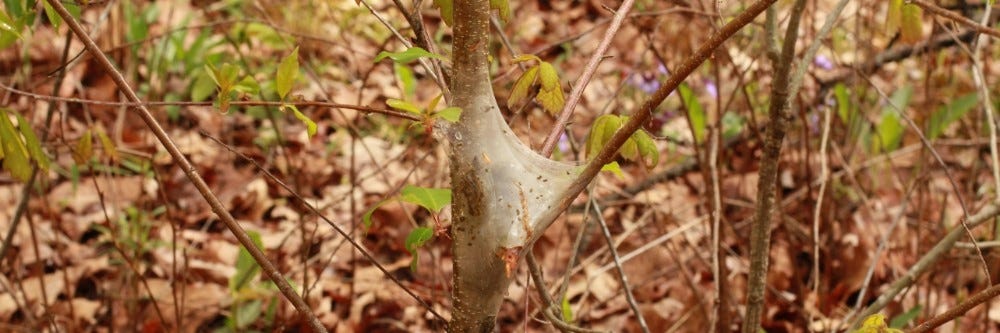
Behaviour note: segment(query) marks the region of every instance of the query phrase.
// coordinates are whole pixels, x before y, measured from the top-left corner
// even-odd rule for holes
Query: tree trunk
[[[495,319],[519,259],[541,233],[537,218],[554,206],[576,174],[573,166],[555,162],[535,153],[515,137],[501,115],[493,94],[488,66],[489,0],[456,0],[454,6],[454,39],[452,83],[453,104],[463,110],[459,122],[445,131],[446,139],[450,144],[450,156],[453,199],[453,222],[452,229],[454,268],[454,283],[452,320],[449,326],[450,332],[493,332]]]

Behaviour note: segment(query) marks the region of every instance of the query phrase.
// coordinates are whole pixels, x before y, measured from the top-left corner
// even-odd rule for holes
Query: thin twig
[[[16,88],[0,83],[0,88],[17,94],[40,100],[104,106],[135,107],[156,107],[171,106],[190,107],[194,106],[207,107],[212,107],[214,102],[177,101],[173,102],[160,101],[144,102],[132,102],[102,101],[86,99],[54,96],[34,93]],[[279,107],[286,105],[293,105],[297,107],[323,107],[349,109],[370,113],[380,114],[415,121],[423,120],[417,115],[405,112],[371,107],[320,101],[232,101],[228,105],[249,107],[256,106]]]
[[[637,318],[638,324],[644,333],[650,332],[643,315],[633,295],[632,290],[622,266],[622,261],[618,253],[610,231],[598,205],[591,195],[592,207],[599,225],[601,226],[602,233],[608,245],[609,251],[613,259],[619,279],[627,301],[635,317]]]
[[[1000,284],[992,286],[977,293],[968,299],[943,313],[939,314],[924,322],[912,329],[905,331],[907,333],[920,333],[929,332],[940,326],[961,316],[973,308],[994,298],[1000,294]]]
[[[281,292],[307,321],[314,332],[326,332],[326,330],[304,300],[298,295],[288,282],[266,256],[254,243],[246,232],[236,221],[197,172],[196,168],[191,164],[150,112],[143,104],[133,108],[142,119],[203,197],[211,207],[213,211],[248,251]],[[138,103],[142,101],[125,79],[76,20],[66,9],[59,0],[47,0],[64,21],[81,41],[107,74],[111,77],[119,89],[131,102]]]
[[[555,303],[544,287],[544,279],[540,268],[532,252],[530,250],[526,256],[530,274],[536,285],[536,290],[543,304],[542,313],[550,323],[558,329],[563,332],[590,333],[597,333],[602,331],[584,329],[567,323],[553,313],[554,309],[556,308]]]
[[[895,281],[872,303],[858,314],[853,321],[844,322],[852,322],[851,327],[857,327],[862,319],[879,311],[886,306],[901,292],[910,286],[926,271],[939,261],[945,257],[945,255],[966,232],[964,226],[954,226],[938,243],[925,254],[902,276]],[[1000,214],[1000,205],[991,202],[971,216],[967,221],[968,228],[972,228],[989,221]]]
[[[615,13],[611,23],[604,35],[597,48],[592,55],[580,76],[574,84],[570,94],[552,129],[543,144],[540,154],[544,156],[549,156],[554,149],[566,125],[581,97],[584,90],[588,85],[602,59],[622,24],[627,17],[634,3],[634,0],[624,0],[617,11]]]
[[[979,59],[982,52],[982,48],[988,43],[988,39],[984,36],[980,35],[977,39],[971,56],[973,63],[972,67],[974,83],[978,90],[983,102],[981,104],[987,116],[990,138],[989,138],[992,163],[992,169],[994,181],[994,195],[1000,190],[1000,156],[1000,151],[998,151],[998,133],[993,106],[990,95],[989,86],[983,73],[983,64]],[[980,24],[984,26],[989,23],[989,18],[992,13],[992,7],[987,1],[985,8]],[[1000,200],[999,196],[996,200]]]
[[[984,23],[978,23],[957,13],[945,9],[924,0],[906,0],[907,3],[914,4],[933,14],[944,17],[953,21],[971,28],[976,32],[991,36],[995,38],[1000,38],[1000,30],[994,29],[987,26],[985,22],[987,21],[990,14],[990,6],[986,4],[986,11],[983,17]]]

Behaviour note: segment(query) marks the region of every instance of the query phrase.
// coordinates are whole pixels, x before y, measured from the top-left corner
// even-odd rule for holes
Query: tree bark
[[[463,110],[459,121],[444,133],[450,145],[450,163],[453,194],[453,223],[452,228],[454,271],[453,311],[449,332],[493,332],[495,319],[518,262],[542,231],[538,221],[541,214],[552,208],[576,175],[573,166],[552,161],[534,152],[515,137],[500,113],[491,86],[487,51],[489,28],[489,0],[459,0],[454,3],[454,38],[452,83],[453,104]]]

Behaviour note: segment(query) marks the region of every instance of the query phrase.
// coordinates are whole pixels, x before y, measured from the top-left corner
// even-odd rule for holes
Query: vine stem
[[[302,297],[298,295],[288,282],[266,256],[253,242],[247,233],[235,220],[199,174],[195,168],[182,153],[145,105],[141,104],[133,108],[142,119],[196,188],[210,206],[214,212],[247,250],[281,292],[307,321],[312,328],[314,332],[326,332],[325,328],[319,321]],[[121,73],[88,35],[84,29],[58,0],[46,0],[84,44],[87,49],[111,78],[122,93],[133,103],[142,103],[142,101],[128,83]]]

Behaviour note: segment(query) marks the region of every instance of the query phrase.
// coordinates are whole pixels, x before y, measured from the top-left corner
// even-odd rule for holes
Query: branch
[[[746,305],[747,309],[742,328],[743,333],[754,333],[759,331],[765,298],[766,277],[768,269],[771,223],[778,171],[778,161],[789,117],[789,90],[792,61],[795,55],[795,49],[798,39],[799,24],[805,5],[805,0],[797,0],[793,6],[790,19],[783,42],[780,58],[774,67],[774,78],[770,97],[769,114],[769,123],[763,144],[758,179],[756,210],[753,217],[750,236],[750,261]]]
[[[239,225],[197,172],[195,168],[172,141],[165,131],[145,105],[139,105],[134,109],[183,171],[211,207],[213,211],[248,251],[282,293],[309,323],[314,332],[326,332],[326,330],[304,300],[298,295],[288,282],[260,249],[256,247],[243,228]],[[66,9],[59,0],[47,0],[70,28],[84,44],[86,48],[94,57],[116,84],[121,92],[133,103],[142,103],[142,101],[120,73],[81,26]]]
[[[16,88],[0,83],[0,88],[15,94],[21,95],[40,100],[105,106],[146,107],[179,106],[183,107],[200,106],[207,107],[214,106],[213,102],[201,102],[185,101],[167,102],[163,101],[143,102],[133,102],[103,101],[38,94]],[[390,109],[382,109],[371,107],[320,101],[288,101],[284,102],[276,101],[233,101],[228,104],[234,106],[258,106],[279,107],[285,105],[293,105],[297,107],[323,107],[349,109],[370,113],[375,113],[415,121],[423,121],[420,117],[414,114]]]
[[[1000,294],[1000,285],[994,285],[979,292],[970,298],[960,303],[956,306],[928,320],[914,328],[905,332],[909,333],[921,333],[928,332],[946,323],[955,319],[975,307],[992,299]]]
[[[901,292],[912,285],[925,271],[942,259],[945,255],[965,233],[965,228],[961,225],[953,226],[948,234],[915,263],[905,274],[890,285],[888,289],[871,304],[857,315],[853,321],[852,327],[857,327],[862,319],[879,311],[886,306]],[[992,202],[970,217],[967,222],[968,228],[972,228],[989,221],[1000,214],[1000,206]]]
[[[914,4],[936,15],[944,17],[953,21],[971,28],[976,32],[985,34],[996,38],[1000,38],[1000,31],[978,23],[968,18],[951,11],[945,9],[924,0],[907,0],[908,3]],[[989,15],[988,11],[985,15]]]

